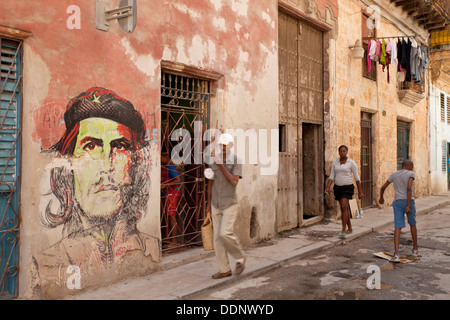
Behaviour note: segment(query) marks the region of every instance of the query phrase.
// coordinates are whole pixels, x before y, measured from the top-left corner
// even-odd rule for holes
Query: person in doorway
[[[167,239],[169,247],[175,247],[177,243],[176,239],[177,227],[177,207],[180,194],[180,178],[176,168],[170,160],[169,156],[166,152],[161,155],[161,191],[162,197],[161,201],[163,205],[163,218],[167,218],[167,233],[165,236]]]
[[[416,209],[412,189],[415,178],[415,175],[413,171],[414,166],[412,161],[408,159],[403,161],[401,169],[396,171],[391,174],[380,190],[380,196],[379,203],[384,205],[384,192],[390,183],[394,183],[395,198],[392,205],[394,210],[394,254],[391,260],[393,262],[399,262],[399,245],[401,229],[405,227],[405,214],[406,214],[413,241],[413,245],[412,256],[418,257],[417,229],[416,226]]]
[[[230,148],[233,144],[234,139],[231,135],[227,133],[220,135],[218,143],[221,153],[213,157],[215,162],[211,164],[211,168],[214,174],[208,185],[207,214],[211,214],[213,223],[214,237],[214,248],[220,271],[212,275],[213,280],[231,276],[232,272],[230,267],[228,253],[236,260],[235,274],[239,275],[244,271],[246,258],[239,242],[234,232],[234,225],[238,212],[238,204],[236,190],[237,185],[242,176],[242,166],[235,155],[231,152]]]
[[[363,199],[364,195],[361,188],[360,180],[355,162],[347,157],[348,151],[348,146],[343,145],[338,148],[340,158],[333,161],[331,168],[330,176],[325,189],[325,194],[328,195],[332,183],[334,182],[334,195],[336,200],[339,201],[341,212],[342,230],[339,236],[344,238],[353,232],[350,218],[349,201],[353,197],[354,189],[353,178],[355,179],[358,190],[359,199]]]

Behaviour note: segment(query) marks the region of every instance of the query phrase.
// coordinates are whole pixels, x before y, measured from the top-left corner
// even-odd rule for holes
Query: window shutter
[[[450,124],[450,96],[447,96],[446,103],[447,101],[447,124]]]
[[[21,43],[14,41],[0,38],[1,57],[0,62],[1,73],[0,84],[0,192],[10,191],[11,192],[15,190],[18,173],[17,163],[18,159],[18,144],[20,133],[20,112],[19,108],[20,104],[20,84],[21,80],[20,69],[20,49]]]
[[[440,110],[441,118],[441,122],[444,122],[445,124],[445,95],[442,93],[440,93]]]

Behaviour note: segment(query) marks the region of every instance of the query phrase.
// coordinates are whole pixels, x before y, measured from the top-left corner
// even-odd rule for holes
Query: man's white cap
[[[227,145],[234,142],[233,136],[227,133],[223,133],[225,134],[221,134],[218,141],[218,144]]]

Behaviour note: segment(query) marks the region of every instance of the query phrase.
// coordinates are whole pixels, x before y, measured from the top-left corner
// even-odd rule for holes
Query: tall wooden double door
[[[301,225],[307,218],[323,215],[324,166],[323,148],[323,32],[287,14],[280,12],[279,18],[279,163],[277,206],[277,231],[287,230]]]

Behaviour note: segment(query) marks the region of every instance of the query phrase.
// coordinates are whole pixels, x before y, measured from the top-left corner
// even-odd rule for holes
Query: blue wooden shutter
[[[0,260],[0,299],[17,296],[18,260],[19,218],[19,196],[20,132],[21,82],[22,78],[21,71],[21,42],[0,38],[1,65],[0,90]]]

